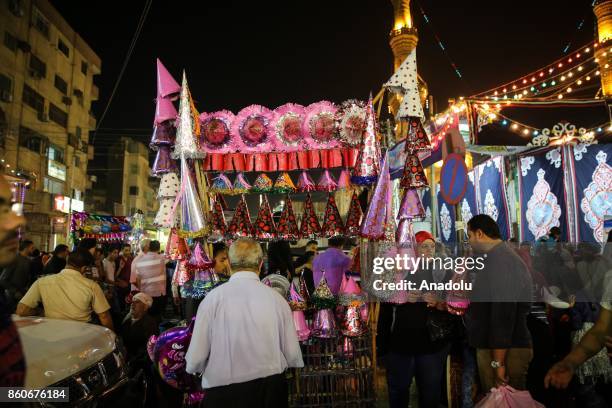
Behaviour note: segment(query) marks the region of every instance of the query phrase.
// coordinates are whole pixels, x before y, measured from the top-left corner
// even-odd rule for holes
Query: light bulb
[[[587,47],[585,50],[585,52],[588,52],[586,53],[590,52],[590,48]]]
[[[523,132],[524,135],[528,135],[530,133],[528,129],[524,129]]]
[[[504,87],[503,92],[506,93],[507,91],[506,87],[505,89]]]
[[[577,85],[581,85],[582,84],[582,80],[578,80],[577,83]]]
[[[556,81],[553,80],[551,83],[552,86],[555,86],[556,85]]]
[[[568,63],[572,63],[573,59],[572,61],[572,58],[569,58]]]
[[[560,68],[564,65],[561,63],[559,63],[558,66]]]
[[[588,81],[590,81],[591,77],[589,76],[587,76],[586,79]]]
[[[546,82],[544,82],[540,85],[543,87],[546,87],[547,86]]]
[[[541,77],[545,76],[544,75],[544,72],[540,72],[539,75]]]
[[[554,69],[555,68],[551,68],[547,71],[550,73],[552,73]]]
[[[518,87],[515,85],[513,85],[512,88],[514,90]]]
[[[580,58],[581,56],[581,54],[579,53],[577,53],[576,58]]]
[[[524,90],[523,93],[525,95],[527,95],[528,91],[526,90]]]
[[[558,99],[562,99],[563,97],[562,93],[561,95],[560,93],[558,96]]]
[[[536,78],[534,77],[532,77],[531,80],[531,82],[534,82]]]
[[[508,124],[507,120],[504,119],[502,122],[502,126],[503,124],[504,126]]]
[[[572,89],[570,86],[569,89],[568,87],[566,91],[569,93],[573,92],[572,91]]]
[[[525,79],[523,79],[523,84],[526,84],[527,82],[527,80]]]
[[[513,124],[512,124],[511,128],[513,129],[517,129],[518,127],[519,126],[515,123]]]
[[[561,78],[561,81],[565,81],[566,77],[565,76],[561,76],[560,80]]]
[[[533,133],[534,136],[536,136],[540,133],[536,130],[534,130]]]
[[[581,67],[580,65],[578,68],[578,71],[582,71],[583,69],[582,65]]]
[[[600,72],[598,69],[595,74],[597,76],[601,75],[600,74]]]
[[[605,64],[605,66],[604,66],[606,69],[609,68],[609,64]]]

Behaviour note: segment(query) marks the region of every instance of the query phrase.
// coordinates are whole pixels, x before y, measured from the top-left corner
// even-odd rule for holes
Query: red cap
[[[415,234],[415,236],[416,242],[419,243],[419,244],[425,242],[423,241],[431,240],[435,242],[435,240],[431,233],[430,233],[426,231],[420,231]]]

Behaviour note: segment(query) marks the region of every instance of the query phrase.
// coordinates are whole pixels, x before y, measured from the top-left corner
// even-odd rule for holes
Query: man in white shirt
[[[303,360],[290,309],[285,299],[258,279],[263,257],[260,245],[252,239],[243,238],[234,242],[229,250],[230,265],[233,272],[228,282],[216,288],[207,295],[199,306],[190,346],[186,355],[186,372],[191,373],[202,373],[202,385],[206,390],[206,398],[208,406],[237,407],[288,407],[287,386],[284,371],[289,367],[303,367]]]
[[[141,292],[145,293],[153,298],[153,305],[150,310],[150,314],[159,320],[162,314],[165,309],[167,300],[166,295],[166,273],[165,266],[166,260],[163,256],[159,254],[160,246],[159,241],[154,241],[149,242],[148,252],[134,260],[132,266],[132,272],[135,277],[136,285]]]
[[[103,260],[102,263],[104,270],[105,281],[109,284],[114,284],[115,280],[116,260],[118,256],[118,249],[112,249],[108,254]]]

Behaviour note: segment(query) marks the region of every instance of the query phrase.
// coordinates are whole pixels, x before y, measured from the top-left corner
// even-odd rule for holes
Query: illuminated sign
[[[67,214],[71,212],[70,211],[71,199],[68,197],[57,195],[54,199],[54,210],[62,212]]]
[[[84,202],[73,198],[72,200],[71,198],[71,211],[83,212],[84,210]]]
[[[49,176],[65,181],[66,179],[66,166],[62,164],[52,160],[48,160],[48,168],[47,172]]]

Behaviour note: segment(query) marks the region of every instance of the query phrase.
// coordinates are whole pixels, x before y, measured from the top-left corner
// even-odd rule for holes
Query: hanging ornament
[[[364,220],[361,226],[360,235],[371,240],[380,240],[385,238],[385,236],[390,229],[395,229],[395,222],[392,207],[392,188],[389,171],[388,158],[386,154],[383,164],[382,170],[376,186]]]
[[[181,232],[187,236],[192,237],[203,236],[206,232],[206,223],[202,211],[200,201],[187,160],[183,155],[181,158],[181,177],[182,193],[180,201],[181,205]]]
[[[165,252],[167,258],[172,260],[176,260],[187,259],[189,255],[189,249],[186,242],[184,238],[180,237],[176,228],[172,228],[168,239],[167,246]]]
[[[415,248],[416,246],[415,236],[414,236],[412,220],[404,218],[399,220],[397,229],[396,234],[396,243],[408,244]]]
[[[355,165],[353,169],[353,176],[351,180],[354,184],[363,185],[369,185],[375,182],[380,172],[380,166],[381,156],[380,147],[377,136],[377,132],[376,119],[373,107],[371,94],[369,100],[367,107],[367,124]]]
[[[165,173],[161,178],[157,198],[174,198],[178,195],[180,186],[178,177],[176,173]]]
[[[331,237],[343,235],[344,233],[344,228],[340,214],[335,202],[335,199],[332,193],[328,193],[328,199],[322,229],[322,235],[329,238]]]
[[[191,256],[186,266],[187,270],[191,272],[192,277],[196,272],[200,272],[210,268],[214,265],[214,262],[210,260],[199,242],[197,242],[191,254]]]
[[[152,138],[149,145],[152,150],[156,150],[160,146],[170,146],[174,143],[175,133],[176,129],[175,128],[170,121],[165,121],[155,126],[153,133]]]
[[[162,98],[173,99],[177,97],[181,90],[181,88],[175,79],[171,75],[159,59],[157,59],[157,95]]]
[[[237,174],[237,176],[234,182],[233,188],[232,189],[232,193],[237,195],[238,194],[244,194],[249,192],[252,188],[245,176],[243,172]]]
[[[408,189],[427,187],[428,185],[428,181],[421,162],[416,152],[412,151],[407,153],[405,165],[402,178],[400,182],[400,187]]]
[[[405,152],[416,151],[431,151],[431,143],[423,126],[420,118],[415,117],[411,117],[408,121],[408,132],[405,145]]]
[[[276,238],[277,236],[276,226],[275,226],[267,196],[264,193],[263,197],[254,226],[255,232],[255,236],[257,239],[268,240]]]
[[[267,193],[272,192],[273,187],[273,183],[271,179],[264,173],[260,173],[260,174],[255,181],[250,191],[256,193]]]
[[[308,290],[305,279],[301,275],[299,279],[300,285],[300,295],[304,300],[306,302],[307,306],[309,306],[311,302],[311,296]]]
[[[352,276],[346,278],[343,286],[340,289],[338,293],[338,303],[343,306],[352,306],[359,307],[366,301],[366,297]]]
[[[412,188],[406,190],[403,197],[397,217],[397,220],[407,219],[411,220],[417,218],[425,218],[425,211],[422,204],[417,190]]]
[[[288,302],[290,307],[292,311],[301,310],[306,310],[306,303],[293,284],[290,284],[290,288],[288,296]]]
[[[160,177],[165,174],[176,171],[177,169],[176,163],[171,157],[170,147],[163,145],[158,147],[157,153],[152,169],[151,173],[155,176]]]
[[[295,215],[293,211],[291,198],[287,195],[283,209],[278,223],[277,228],[278,237],[283,240],[292,241],[298,240],[300,236],[299,230],[297,224]]]
[[[337,110],[336,106],[332,103],[327,101],[322,101],[309,105],[305,110],[305,119],[303,123],[303,129],[302,133],[312,140],[311,145],[329,148],[337,147],[337,143],[335,140],[337,136],[337,124],[335,118]]]
[[[159,208],[154,220],[154,225],[164,228],[171,228],[177,226],[177,221],[176,214],[172,214],[173,206],[175,201],[175,197],[167,197],[160,200]]]
[[[328,285],[328,284],[323,272],[323,275],[311,297],[312,304],[319,310],[326,309],[333,309],[336,305],[336,300]]]
[[[227,226],[225,218],[223,209],[221,203],[217,198],[213,204],[213,209],[211,219],[212,228],[211,235],[214,241],[220,241],[227,233]]]
[[[231,221],[228,227],[229,233],[232,237],[236,238],[245,237],[249,237],[254,236],[253,226],[252,226],[248,209],[244,196],[241,196],[240,200],[237,206]]]
[[[169,99],[158,96],[156,100],[156,107],[154,119],[154,125],[158,125],[162,123],[175,120],[177,117],[177,112],[173,102]]]
[[[305,112],[303,106],[291,103],[286,104],[278,107],[274,110],[271,126],[278,142],[278,146],[282,146],[291,150],[297,150],[304,145],[304,138],[302,134],[302,126]]]
[[[312,199],[308,192],[304,205],[304,211],[302,217],[300,229],[300,236],[304,239],[314,239],[321,232],[321,228],[313,206]]]
[[[353,192],[345,226],[345,235],[351,237],[358,236],[361,224],[361,220],[363,215],[357,193]]]
[[[243,109],[237,114],[235,119],[232,124],[231,131],[232,137],[240,141],[246,147],[254,148],[258,147],[265,151],[267,146],[272,146],[271,139],[272,130],[270,124],[273,117],[273,113],[269,109],[259,105],[252,105]]]
[[[337,188],[337,184],[333,179],[333,178],[330,173],[329,170],[326,169],[323,173],[317,184],[317,187],[316,187],[318,191],[324,191],[331,192],[336,190]]]
[[[352,305],[345,308],[343,316],[340,325],[341,329],[341,333],[345,336],[350,337],[358,337],[362,335],[367,332],[367,326],[362,320],[360,312],[360,306],[356,306]]]
[[[196,139],[200,133],[198,114],[193,103],[188,87],[185,73],[183,71],[183,80],[180,99],[179,112],[176,124],[177,131],[176,134],[176,139],[174,147],[174,156],[178,158],[183,157],[191,159],[203,157],[203,152],[199,151]]]
[[[214,178],[210,187],[209,191],[213,193],[228,194],[232,194],[233,192],[232,188],[232,184],[228,177],[224,173],[220,173],[219,175]]]
[[[282,172],[277,178],[274,184],[273,190],[277,193],[291,193],[296,191],[296,188],[290,176],[287,172]]]
[[[366,109],[363,102],[355,100],[348,100],[343,103],[336,114],[336,120],[340,139],[346,146],[353,147],[357,147],[362,141],[364,131],[366,127]]]
[[[215,113],[202,113],[199,118],[200,122],[202,142],[202,146],[206,149],[218,153],[225,153],[236,150],[240,147],[231,144],[231,126],[235,118],[234,114],[232,112],[225,110],[214,112]]]
[[[306,192],[315,191],[316,189],[314,182],[307,171],[302,171],[299,177],[298,182],[298,187],[297,187],[300,192]]]
[[[348,170],[346,169],[342,169],[338,178],[337,187],[340,190],[345,190],[351,188],[350,175]]]
[[[398,113],[395,117],[399,118],[414,117],[424,118],[423,110],[420,99],[420,95],[418,85],[418,79],[416,55],[416,50],[413,50],[406,58],[398,68],[390,79],[384,85],[384,87],[395,93],[403,96]]]

